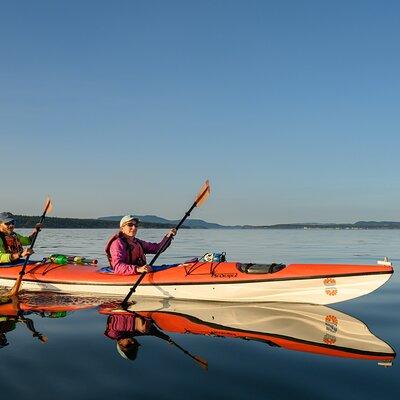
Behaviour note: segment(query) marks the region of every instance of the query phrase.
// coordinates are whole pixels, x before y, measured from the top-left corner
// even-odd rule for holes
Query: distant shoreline
[[[315,223],[307,223],[301,224],[297,223],[289,224],[261,225],[226,226],[220,225],[215,228],[215,224],[204,222],[204,225],[200,227],[186,226],[182,226],[182,228],[189,229],[226,229],[233,230],[231,229],[281,230],[306,230],[317,229],[321,230],[325,229],[334,230],[387,230],[400,229],[400,222],[384,221],[379,222],[373,221],[360,221],[353,224],[339,224],[329,223],[325,224]],[[118,229],[119,225],[118,221],[98,219],[64,218],[52,217],[47,217],[45,221],[46,228],[55,229]],[[40,218],[37,216],[32,216],[16,215],[17,224],[17,228],[33,228]],[[162,229],[166,229],[175,227],[176,223],[141,222],[140,227],[146,229],[151,228]]]

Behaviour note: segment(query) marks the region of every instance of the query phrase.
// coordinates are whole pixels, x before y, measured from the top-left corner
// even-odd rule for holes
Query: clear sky
[[[193,217],[225,224],[265,224],[293,222],[354,222],[358,220],[400,220],[400,181],[399,177],[400,119],[400,1],[253,0],[111,1],[92,0],[0,1],[0,128],[2,173],[0,209],[37,216],[47,193],[53,197],[55,215],[65,217],[94,217],[129,213],[150,214],[177,219],[185,212],[205,179],[210,178],[212,195],[206,204],[194,212]]]

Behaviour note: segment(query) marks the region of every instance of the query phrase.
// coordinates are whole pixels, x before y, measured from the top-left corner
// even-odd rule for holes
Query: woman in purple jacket
[[[110,238],[105,249],[111,267],[116,274],[126,275],[137,274],[145,272],[152,272],[151,266],[147,265],[146,254],[154,254],[158,252],[161,247],[164,251],[169,246],[171,241],[176,234],[176,229],[171,229],[165,236],[160,243],[153,243],[144,241],[136,238],[139,220],[135,217],[131,215],[127,215],[122,218],[120,222],[120,229],[117,234]]]

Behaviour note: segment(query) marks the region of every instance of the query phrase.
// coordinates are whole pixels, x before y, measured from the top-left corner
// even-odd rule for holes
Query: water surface
[[[25,313],[25,317],[33,321],[36,336],[29,330],[26,321],[20,320],[14,329],[6,333],[7,345],[0,349],[0,378],[2,386],[2,396],[13,398],[69,399],[144,398],[173,399],[233,398],[272,399],[292,398],[355,399],[391,398],[400,391],[398,360],[394,359],[393,366],[387,368],[378,365],[376,360],[360,358],[360,350],[347,349],[347,357],[328,355],[330,333],[335,341],[335,321],[315,326],[322,329],[320,338],[310,332],[307,340],[298,338],[276,347],[277,334],[272,341],[239,338],[247,335],[245,326],[227,333],[217,324],[201,324],[196,313],[173,319],[154,314],[155,319],[171,330],[161,330],[174,344],[154,335],[136,336],[140,346],[135,361],[126,360],[119,354],[115,341],[104,334],[109,316],[99,304],[103,301],[92,299],[77,300],[64,298],[59,301],[70,306],[89,307],[66,313]],[[388,255],[396,268],[400,260],[400,230],[270,230],[182,230],[159,261],[166,262],[181,261],[211,251],[215,252],[226,251],[228,260],[262,262],[326,262],[373,263]],[[367,325],[372,334],[396,349],[400,348],[399,279],[396,271],[391,280],[376,292],[361,298],[333,305],[329,311],[323,310],[321,315],[331,316],[344,314]],[[106,263],[103,248],[112,230],[43,230],[38,238],[35,258],[42,258],[54,252],[98,258],[101,263]],[[303,320],[295,322],[293,318],[265,311],[265,318],[270,318],[272,328],[299,336],[297,324],[306,324]],[[141,230],[139,236],[145,240],[158,241],[163,234],[162,230]],[[315,339],[325,346],[315,347],[321,355],[310,352],[310,341]],[[30,302],[44,303],[54,301],[54,296],[50,299],[26,296]],[[207,372],[190,356],[199,356],[209,364]],[[48,336],[47,343],[41,343],[38,333]],[[231,310],[231,319],[237,314],[237,310]]]

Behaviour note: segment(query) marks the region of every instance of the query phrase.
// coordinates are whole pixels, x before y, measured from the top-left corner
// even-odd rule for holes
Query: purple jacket
[[[133,334],[135,329],[135,323],[136,315],[132,314],[133,315],[121,315],[115,314],[117,315],[110,315],[107,320],[107,325],[105,335],[111,339],[118,340],[122,338],[127,337]]]
[[[135,336],[152,335],[170,342],[169,336],[165,334],[156,327],[154,321],[143,317],[141,315],[133,314],[126,315],[124,314],[115,314],[109,316],[107,320],[107,325],[106,330],[104,333],[107,337],[114,340],[118,340],[123,338]],[[136,330],[136,322],[139,318],[140,322],[140,330]]]
[[[106,247],[106,252],[109,256],[111,266],[116,274],[126,275],[137,274],[137,267],[147,264],[145,254],[156,254],[162,246],[169,242],[166,246],[164,250],[170,246],[170,239],[166,236],[158,243],[147,242],[136,238],[129,238],[125,240],[118,236],[114,235],[109,241]],[[130,252],[127,245],[129,245]]]

